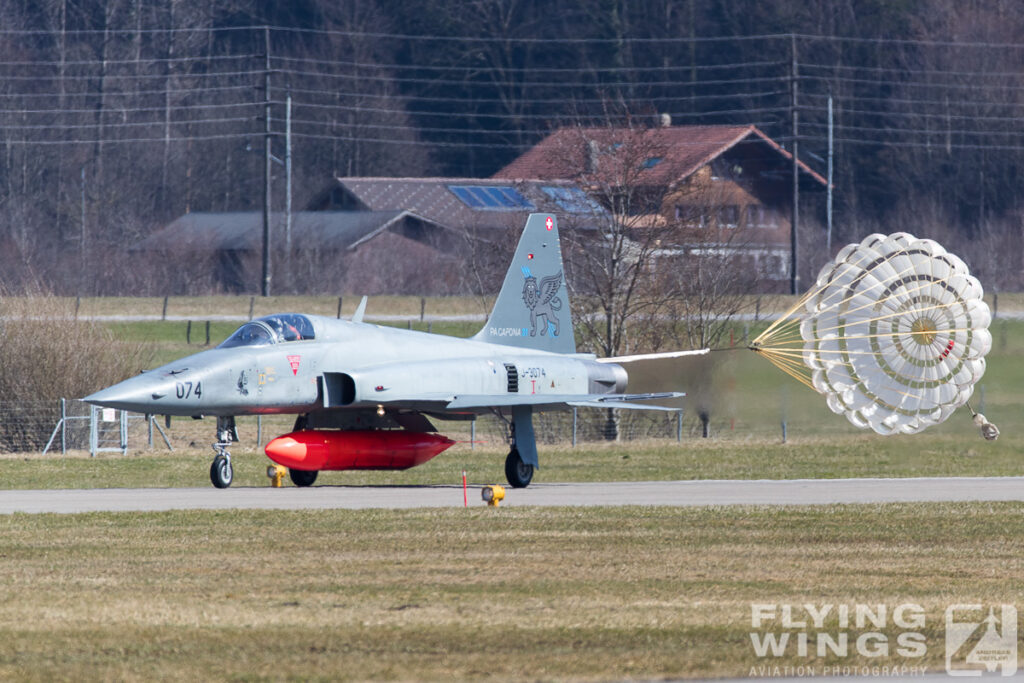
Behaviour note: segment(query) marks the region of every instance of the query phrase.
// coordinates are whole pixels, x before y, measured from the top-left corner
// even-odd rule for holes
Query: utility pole
[[[86,177],[85,166],[83,165],[80,171],[81,188],[80,209],[80,277],[78,290],[80,294],[84,294],[84,284],[88,279],[86,263]]]
[[[826,254],[831,259],[831,250],[833,223],[833,166],[834,144],[833,111],[833,99],[830,93],[828,100],[828,143],[827,166],[827,249]]]
[[[271,69],[270,46],[270,28],[265,26],[264,30],[265,46],[265,64],[264,93],[265,111],[264,115],[265,125],[263,202],[262,249],[262,277],[261,296],[270,297],[271,272],[270,267],[270,227],[271,179],[272,175],[271,162]]]
[[[286,100],[286,133],[285,167],[286,177],[286,205],[285,244],[286,248],[285,255],[289,280],[288,284],[294,284],[291,280],[292,240],[292,151],[291,124],[291,106],[292,102],[290,92]]]
[[[799,142],[798,84],[797,42],[795,34],[790,34],[791,44],[791,110],[792,132],[792,183],[791,244],[790,283],[791,294],[795,295],[799,293],[798,253],[799,205],[799,162],[798,158]]]

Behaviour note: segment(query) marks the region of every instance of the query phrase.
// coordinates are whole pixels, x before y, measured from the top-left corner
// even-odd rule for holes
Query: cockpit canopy
[[[287,342],[311,340],[315,338],[315,334],[313,325],[309,318],[300,314],[277,314],[256,319],[243,325],[217,347],[228,348],[244,346],[259,346]]]

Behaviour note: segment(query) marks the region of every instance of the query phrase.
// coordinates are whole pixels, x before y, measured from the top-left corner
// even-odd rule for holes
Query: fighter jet
[[[293,432],[271,440],[264,449],[271,460],[287,468],[296,486],[312,486],[319,471],[353,469],[404,469],[423,463],[455,443],[438,433],[431,420],[471,420],[481,414],[493,413],[505,421],[510,449],[505,462],[506,477],[513,488],[529,485],[539,464],[532,417],[535,412],[575,407],[657,409],[665,407],[637,401],[683,396],[680,392],[628,394],[626,363],[641,357],[603,358],[577,352],[555,215],[530,214],[489,319],[477,335],[464,339],[364,323],[365,297],[350,321],[288,312],[247,321],[219,346],[140,374],[85,398],[91,404],[154,415],[216,417],[216,440],[210,474],[213,486],[226,489],[234,479],[229,446],[237,440],[236,415],[297,414]]]

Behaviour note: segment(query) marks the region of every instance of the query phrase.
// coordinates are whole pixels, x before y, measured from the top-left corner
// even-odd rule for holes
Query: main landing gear
[[[505,462],[505,471],[508,484],[514,488],[525,488],[530,484],[537,465],[536,441],[532,425],[532,411],[530,407],[522,407],[518,406],[512,409],[512,421],[507,421],[510,450]]]
[[[318,471],[314,470],[310,471],[304,470],[300,470],[289,468],[289,476],[294,485],[298,487],[311,487],[317,478]]]
[[[229,487],[233,480],[233,469],[228,448],[232,442],[238,440],[233,416],[218,416],[217,421],[217,441],[213,446],[215,456],[210,468],[210,476],[211,482],[217,489],[224,489]]]
[[[534,471],[534,467],[524,462],[518,450],[514,446],[506,458],[505,465],[505,471],[508,482],[513,488],[525,488],[530,484]]]

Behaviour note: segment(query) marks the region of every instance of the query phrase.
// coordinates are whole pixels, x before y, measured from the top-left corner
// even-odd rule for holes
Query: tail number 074
[[[185,382],[177,382],[175,386],[176,388],[176,397],[179,399],[187,399],[193,396],[196,398],[201,398],[202,392],[201,382],[195,382],[187,381]]]

